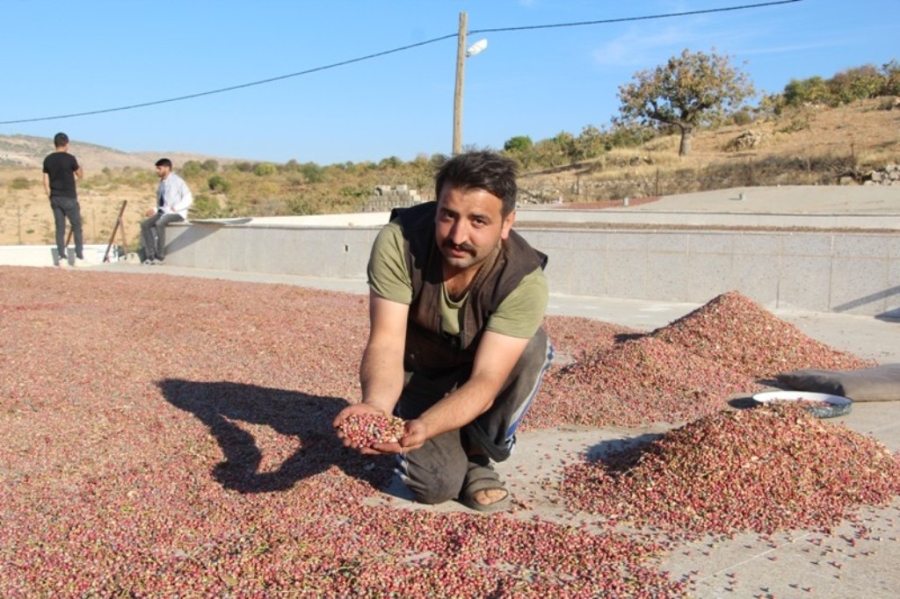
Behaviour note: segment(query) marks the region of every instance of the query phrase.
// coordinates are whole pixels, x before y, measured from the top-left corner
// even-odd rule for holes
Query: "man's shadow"
[[[337,414],[349,404],[345,399],[310,395],[304,393],[231,382],[197,382],[178,379],[165,379],[157,383],[165,399],[175,407],[191,413],[207,426],[222,450],[224,459],[212,469],[211,474],[223,487],[245,493],[260,493],[287,490],[300,480],[320,474],[335,464],[349,475],[364,481],[379,489],[390,482],[393,460],[387,457],[365,457],[344,447],[336,435],[332,423]],[[263,456],[252,434],[242,429],[235,421],[271,427],[280,434],[299,437],[302,445],[274,471],[258,472]]]

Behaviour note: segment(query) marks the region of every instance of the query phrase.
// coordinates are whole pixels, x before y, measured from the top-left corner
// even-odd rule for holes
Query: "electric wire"
[[[557,24],[511,27],[474,30],[468,33],[476,34],[544,29],[582,26],[608,24],[658,19],[724,12],[788,4],[803,1],[801,0],[776,0],[768,2],[746,5],[699,10],[665,14],[629,17]]]
[[[283,75],[231,86],[169,98],[138,103],[117,107],[50,116],[0,121],[0,125],[6,125],[58,120],[131,110],[203,97],[271,83],[353,64],[425,46],[449,39],[458,37],[458,32],[363,56]],[[752,9],[796,3],[803,0],[776,0],[767,2],[727,7],[651,15],[555,24],[469,30],[468,35],[501,32],[507,32],[598,25],[660,19]]]

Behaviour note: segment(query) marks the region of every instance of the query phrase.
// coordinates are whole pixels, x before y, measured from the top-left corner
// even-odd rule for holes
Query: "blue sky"
[[[0,133],[51,137],[62,129],[73,139],[129,151],[183,151],[254,160],[315,162],[323,165],[450,152],[459,14],[467,12],[470,44],[486,36],[489,48],[466,60],[462,142],[467,146],[501,148],[508,138],[526,134],[536,141],[566,131],[578,135],[586,125],[605,126],[618,111],[617,89],[638,71],[655,67],[684,49],[728,54],[763,92],[780,92],[791,78],[829,77],[844,69],[869,63],[879,66],[900,55],[896,30],[896,0],[805,0],[785,5],[654,20],[478,34],[477,30],[551,25],[713,9],[759,3],[766,0],[645,0],[626,2],[599,0],[200,0],[80,0],[3,0],[0,45],[0,121],[22,120],[114,108],[204,92],[305,71],[443,37],[448,38],[376,58],[233,91],[142,108],[64,119],[0,125]]]

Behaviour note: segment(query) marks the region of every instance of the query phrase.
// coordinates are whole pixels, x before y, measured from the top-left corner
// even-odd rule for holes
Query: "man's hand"
[[[411,420],[406,422],[405,434],[398,442],[377,444],[369,447],[355,446],[340,429],[341,425],[349,415],[372,414],[385,415],[384,411],[367,404],[362,403],[348,406],[338,414],[333,423],[339,437],[345,446],[355,449],[366,455],[402,454],[420,448],[428,438],[427,426],[420,420]]]
[[[156,212],[156,210],[151,208],[146,211],[145,214],[146,217],[150,217],[154,215]]]
[[[350,447],[357,450],[366,455],[377,455],[395,453],[400,453],[399,444],[397,443],[380,444],[369,447],[355,446],[352,442],[343,432],[340,427],[346,418],[351,415],[372,414],[386,416],[384,411],[368,404],[362,403],[349,406],[340,412],[332,423],[335,428],[338,436],[346,447]]]
[[[427,427],[422,420],[415,419],[406,422],[406,433],[400,440],[399,444],[400,450],[398,453],[405,453],[420,448],[429,439]]]

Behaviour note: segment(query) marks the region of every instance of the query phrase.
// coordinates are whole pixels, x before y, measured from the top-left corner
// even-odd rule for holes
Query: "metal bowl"
[[[809,406],[804,408],[815,416],[821,418],[828,418],[846,415],[851,412],[852,400],[846,397],[814,392],[794,391],[786,391],[780,390],[760,393],[753,395],[753,400],[760,404],[776,402],[803,401],[810,401],[821,402],[829,405],[819,406]]]

